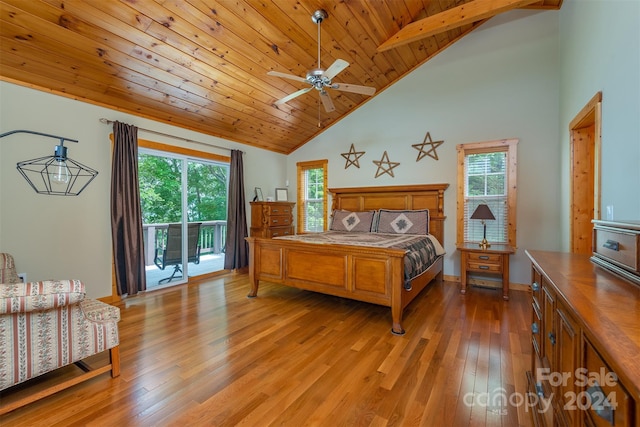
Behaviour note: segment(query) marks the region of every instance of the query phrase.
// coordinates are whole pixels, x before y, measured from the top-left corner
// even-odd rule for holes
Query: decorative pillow
[[[382,209],[378,212],[377,229],[377,233],[408,234],[429,234],[429,209],[419,210],[388,210]]]
[[[336,231],[359,232],[370,232],[372,229],[372,225],[375,211],[368,211],[356,212],[341,210],[335,210],[333,213],[333,218],[331,224],[330,230]]]

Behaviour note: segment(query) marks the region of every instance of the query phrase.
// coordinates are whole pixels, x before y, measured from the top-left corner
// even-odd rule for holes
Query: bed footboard
[[[392,333],[403,335],[402,314],[404,309],[413,299],[442,269],[442,258],[430,269],[414,280],[411,291],[405,290],[403,281],[404,251],[396,249],[360,247],[339,245],[312,245],[286,240],[249,237],[249,277],[251,288],[248,297],[256,297],[261,280],[355,300],[391,307],[392,315]]]

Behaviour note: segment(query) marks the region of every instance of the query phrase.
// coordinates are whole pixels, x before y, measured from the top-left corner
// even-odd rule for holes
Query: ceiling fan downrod
[[[322,68],[321,67],[320,60],[320,55],[321,49],[320,51],[321,41],[321,32],[320,28],[322,21],[328,18],[328,14],[324,9],[319,9],[314,12],[311,17],[312,21],[317,24],[318,38],[318,69]]]

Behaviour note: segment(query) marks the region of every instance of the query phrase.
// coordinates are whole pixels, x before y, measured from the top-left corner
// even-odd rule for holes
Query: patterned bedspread
[[[298,235],[292,235],[276,237],[275,239],[292,240],[316,244],[336,244],[401,249],[405,249],[404,265],[405,269],[404,276],[405,288],[409,288],[411,280],[422,273],[441,255],[445,253],[444,249],[434,236],[428,235],[415,235],[372,233],[353,233],[338,231],[328,231],[321,233],[314,233]]]

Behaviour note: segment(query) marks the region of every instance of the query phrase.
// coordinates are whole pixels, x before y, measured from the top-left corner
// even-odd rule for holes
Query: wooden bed
[[[341,245],[322,245],[275,239],[248,237],[249,251],[249,277],[251,285],[249,297],[256,297],[260,280],[375,304],[391,307],[393,334],[403,335],[405,331],[402,327],[403,309],[435,278],[442,280],[443,256],[438,257],[428,270],[412,280],[410,291],[404,288],[404,250],[396,249]],[[429,231],[444,247],[444,193],[449,184],[429,184],[423,185],[389,186],[329,189],[333,200],[332,209],[359,211],[386,209],[404,210],[409,209],[429,209]]]

